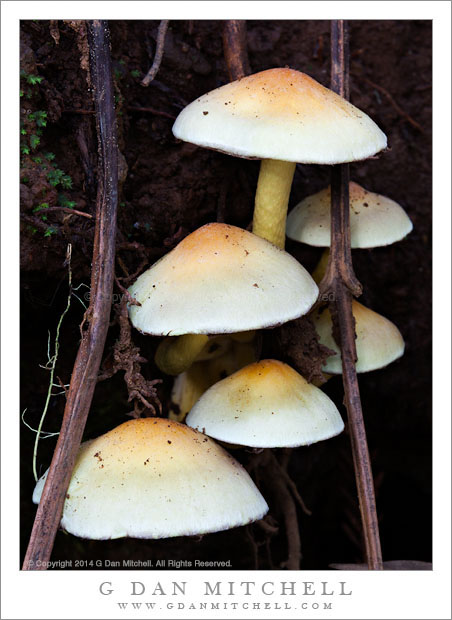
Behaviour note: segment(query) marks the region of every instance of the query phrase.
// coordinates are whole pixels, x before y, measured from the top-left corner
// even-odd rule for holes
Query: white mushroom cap
[[[245,469],[228,453],[209,438],[179,423],[164,419],[146,418],[128,421],[98,438],[82,444],[67,492],[61,524],[66,531],[80,537],[94,539],[113,539],[123,537],[148,538],[153,539],[200,534],[224,530],[246,524],[263,517],[268,510],[268,506]],[[37,483],[33,497],[35,503],[39,502],[46,477],[46,473]]]
[[[318,388],[309,383],[299,374],[289,366],[276,360],[264,360],[249,365],[209,388],[194,406],[186,419],[187,424],[219,440],[230,443],[262,448],[273,447],[292,447],[311,444],[334,436],[343,430],[344,424],[336,407],[329,397]]]
[[[355,319],[356,343],[357,356],[356,371],[362,373],[378,369],[386,366],[403,355],[404,351],[404,340],[399,330],[391,321],[354,300],[352,304],[352,311]],[[336,375],[342,373],[342,366],[340,350],[332,335],[332,322],[329,310],[325,308],[314,313],[311,317],[318,333],[320,343],[335,351],[337,355],[329,356],[321,370]]]
[[[202,146],[246,158],[273,159],[302,163],[333,164],[365,159],[387,147],[387,137],[368,116],[344,99],[303,73],[287,68],[275,68],[248,76],[207,93],[184,108],[173,125],[173,133],[177,138]]]
[[[283,323],[307,313],[317,299],[319,289],[310,275],[292,256],[265,240],[242,229],[224,224],[213,223],[204,226],[189,235],[170,252],[139,277],[129,291],[132,296],[140,302],[141,306],[130,305],[129,313],[132,324],[143,333],[155,335],[210,334],[229,333],[268,327]]]
[[[388,245],[400,240],[410,233],[413,227],[412,223],[405,211],[399,204],[387,197],[368,191],[353,181],[349,183],[351,244],[351,248],[370,248]],[[288,215],[286,229],[286,233],[289,238],[312,246],[323,247],[330,247],[331,224],[331,188],[329,187],[302,200]]]

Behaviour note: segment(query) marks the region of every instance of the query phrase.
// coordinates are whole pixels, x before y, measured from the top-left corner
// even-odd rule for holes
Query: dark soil
[[[403,204],[415,226],[406,240],[385,248],[353,252],[357,275],[364,286],[363,303],[397,323],[406,341],[406,355],[386,369],[360,376],[362,400],[374,470],[384,559],[431,561],[431,21],[351,21],[351,101],[369,114],[388,135],[390,149],[379,158],[351,165],[352,179]],[[118,225],[118,277],[134,274],[173,248],[187,233],[208,222],[219,220],[245,228],[250,224],[259,164],[176,142],[171,132],[172,122],[182,107],[200,95],[229,81],[222,51],[222,21],[170,21],[162,65],[156,78],[147,89],[139,84],[152,62],[158,22],[123,21],[110,23],[121,155],[121,192]],[[49,372],[39,366],[46,363],[48,330],[53,334],[67,297],[66,247],[71,242],[73,282],[81,301],[87,298],[94,227],[92,220],[63,211],[35,212],[37,205],[71,206],[90,215],[94,212],[96,189],[96,138],[92,102],[87,82],[84,30],[76,23],[25,21],[21,28],[22,97],[21,116],[25,148],[32,134],[41,142],[23,153],[21,172],[21,343],[22,409],[29,424],[36,428],[45,399]],[[332,440],[294,451],[288,468],[313,516],[299,512],[304,569],[324,569],[334,562],[349,563],[362,561],[362,542],[349,440],[346,432]],[[255,525],[194,539],[86,541],[58,532],[53,559],[231,559],[233,569],[255,569],[256,541],[260,568],[278,568],[287,556],[284,522],[265,480],[260,486],[280,527],[266,551],[265,534]],[[329,84],[329,21],[248,21],[248,49],[252,72],[284,65],[304,71],[325,85]],[[132,408],[122,371],[97,386],[84,437],[92,438],[125,421]],[[31,468],[34,434],[23,425],[21,455],[21,545],[24,553],[35,513],[31,498],[34,482]],[[62,327],[57,374],[64,384],[69,383],[84,309],[75,297]],[[263,335],[263,354],[270,352],[310,372],[296,357],[300,325],[267,331]],[[329,184],[329,167],[297,165],[290,206]],[[164,379],[156,388],[166,414],[171,382],[150,362],[140,369],[147,380]],[[309,269],[313,268],[321,252],[289,241],[286,248]],[[52,399],[44,429],[58,431],[64,407],[64,395]],[[133,333],[134,342],[147,360],[152,360],[158,340]],[[42,440],[37,459],[41,474],[48,466],[56,439]],[[323,387],[345,414],[341,382],[338,377]],[[300,340],[301,350],[320,355],[309,335]],[[106,364],[118,333],[117,325],[110,330],[105,354]],[[246,465],[253,455],[241,449],[235,455]],[[51,162],[61,174],[48,180]],[[46,112],[45,127],[38,124],[40,110]],[[40,77],[33,85],[28,76]]]

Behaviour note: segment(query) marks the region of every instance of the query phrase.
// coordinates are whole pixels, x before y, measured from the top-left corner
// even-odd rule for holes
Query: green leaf
[[[30,138],[30,145],[33,150],[37,148],[37,147],[40,143],[40,139],[37,135],[33,134]]]
[[[59,205],[65,207],[69,208],[73,208],[77,206],[77,203],[74,201],[69,200],[69,199],[65,194],[61,193],[58,194],[58,199]]]
[[[26,75],[26,80],[30,85],[34,85],[42,83],[43,77],[32,75]]]
[[[72,180],[70,176],[68,175],[63,175],[61,179],[61,184],[64,189],[71,189],[72,187]]]
[[[47,113],[44,111],[36,111],[34,115],[35,120],[38,127],[45,127],[47,124]]]

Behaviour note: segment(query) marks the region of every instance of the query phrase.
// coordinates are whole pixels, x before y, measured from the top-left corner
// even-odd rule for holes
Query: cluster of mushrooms
[[[81,446],[64,505],[61,527],[74,535],[92,539],[112,539],[126,536],[152,539],[209,533],[240,526],[262,518],[269,507],[245,469],[214,439],[229,447],[275,448],[304,446],[336,436],[345,426],[333,401],[318,387],[309,383],[289,365],[273,359],[257,360],[256,330],[273,327],[310,313],[317,300],[323,260],[312,277],[297,260],[284,251],[286,233],[291,239],[317,246],[330,245],[330,192],[329,188],[300,202],[287,218],[287,207],[296,163],[337,164],[365,159],[386,148],[386,136],[367,115],[305,74],[288,68],[267,70],[220,87],[188,105],[178,116],[172,131],[178,139],[243,158],[262,160],[256,195],[252,232],[222,223],[210,223],[193,232],[137,279],[128,291],[135,302],[129,305],[130,323],[143,334],[164,337],[157,350],[156,363],[166,373],[175,377],[170,418],[136,418]],[[404,237],[411,229],[411,223],[400,205],[350,182],[351,247],[367,248],[388,244]],[[403,353],[404,343],[399,331],[391,322],[355,301],[353,307],[357,331],[358,372],[364,372],[387,365]],[[331,318],[326,308],[311,312],[322,343],[338,353],[325,362],[323,370],[331,375],[341,373],[340,352],[332,336]],[[46,474],[37,483],[32,500],[39,502]]]

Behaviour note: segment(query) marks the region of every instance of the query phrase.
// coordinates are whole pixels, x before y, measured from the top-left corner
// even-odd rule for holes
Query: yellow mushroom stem
[[[220,356],[226,353],[230,347],[231,340],[240,343],[251,343],[255,335],[255,330],[251,330],[228,335],[214,336],[209,336],[201,334],[188,334],[175,337],[167,337],[159,344],[154,358],[157,365],[165,374],[174,375],[178,375],[184,372],[190,368],[194,361],[205,360],[210,360]],[[209,346],[215,347],[215,349],[209,350]]]
[[[159,344],[154,358],[157,365],[164,373],[171,375],[177,375],[188,369],[209,340],[209,336],[201,334],[187,334],[179,336],[166,338]]]
[[[287,211],[289,199],[296,163],[269,159],[262,160],[260,170],[256,193],[252,232],[283,249],[285,245]]]

